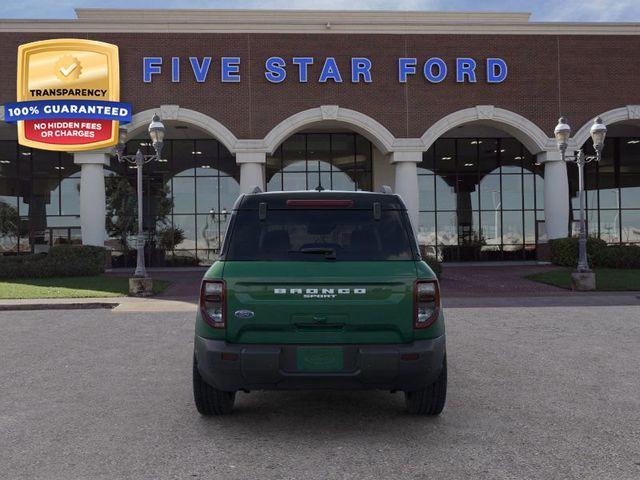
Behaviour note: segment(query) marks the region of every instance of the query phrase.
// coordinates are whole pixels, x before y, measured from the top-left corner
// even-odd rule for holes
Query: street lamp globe
[[[115,147],[119,155],[123,155],[124,154],[127,136],[127,128],[121,125],[119,128],[118,133],[118,142]]]
[[[154,148],[159,156],[162,148],[165,132],[165,127],[160,118],[157,114],[154,114],[151,122],[148,128],[149,135],[152,141]]]
[[[597,117],[594,122],[590,129],[590,132],[593,143],[594,148],[599,155],[602,151],[607,130],[607,128],[600,117]]]
[[[556,139],[559,150],[564,153],[566,151],[571,132],[571,127],[569,126],[565,117],[561,117],[559,120],[557,125],[554,130],[554,134]]]

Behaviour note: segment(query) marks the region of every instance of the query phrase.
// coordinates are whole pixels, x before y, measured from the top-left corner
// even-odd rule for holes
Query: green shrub
[[[35,278],[56,277],[89,276],[99,275],[104,272],[106,250],[102,247],[70,245],[58,245],[51,248],[49,253],[0,257],[0,278]]]
[[[587,242],[587,255],[590,267],[621,268],[640,268],[640,246],[630,245],[607,245],[605,241],[592,237],[588,237]],[[578,261],[578,253],[579,247],[577,238],[565,238],[551,241],[551,259],[552,263],[562,266],[575,267]]]
[[[636,245],[610,245],[594,254],[593,259],[593,266],[599,267],[618,268],[640,268],[640,246]]]

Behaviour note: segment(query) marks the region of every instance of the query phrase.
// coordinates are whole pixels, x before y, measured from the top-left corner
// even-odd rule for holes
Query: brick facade
[[[449,113],[476,105],[491,104],[517,113],[532,121],[551,136],[559,114],[566,115],[576,129],[598,113],[631,104],[640,104],[640,36],[618,35],[409,35],[339,34],[179,33],[143,34],[103,33],[41,34],[0,32],[0,55],[4,60],[0,78],[0,103],[15,101],[17,46],[32,41],[63,37],[86,38],[117,44],[120,50],[122,100],[132,103],[136,112],[166,104],[175,104],[204,113],[221,122],[239,138],[262,138],[279,122],[300,111],[321,105],[334,104],[361,112],[377,120],[397,137],[419,137],[432,124]],[[288,66],[288,78],[281,84],[271,84],[264,78],[264,60],[273,54],[289,60],[293,56],[313,56],[316,62],[309,70],[309,83],[298,83],[297,70]],[[443,58],[449,66],[449,75],[441,84],[430,84],[420,75],[421,63],[434,55]],[[486,84],[482,67],[487,57],[502,57],[509,65],[509,76],[503,84]],[[349,80],[349,59],[354,56],[369,57],[373,63],[373,82],[352,84]],[[453,63],[460,55],[478,60],[478,83],[456,84]],[[220,83],[220,56],[241,56],[241,83]],[[336,57],[344,79],[342,84],[316,82],[322,64],[326,56]],[[204,84],[195,81],[188,62],[188,56],[213,56],[209,77]],[[142,82],[142,60],[144,56],[164,56],[163,73],[148,84]],[[405,84],[397,82],[397,61],[398,57],[418,57],[418,73]],[[181,83],[172,83],[169,75],[171,56],[182,57]]]

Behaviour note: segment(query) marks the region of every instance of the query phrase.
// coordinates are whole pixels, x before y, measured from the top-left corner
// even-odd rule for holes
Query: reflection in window
[[[587,213],[587,228],[590,235],[596,236],[611,244],[620,243],[638,243],[636,216],[640,206],[640,142],[639,138],[623,137],[608,137],[602,155],[602,161],[589,163],[585,171],[585,190]],[[577,235],[579,214],[578,173],[575,164],[568,164],[568,171],[571,206],[570,213],[573,233]],[[584,146],[585,152],[592,152],[591,139]]]
[[[518,140],[507,138],[441,138],[423,156],[423,160],[418,166],[420,202],[420,224],[418,228],[418,242],[434,251],[444,260],[498,260],[510,258],[519,259],[534,258],[536,245],[536,217],[542,216],[543,202],[543,179],[541,170],[534,163],[534,158]]]
[[[272,156],[267,157],[265,172],[268,191],[283,191],[320,189],[343,190],[372,190],[372,148],[370,142],[360,135],[351,133],[304,133],[293,135],[282,144]]]

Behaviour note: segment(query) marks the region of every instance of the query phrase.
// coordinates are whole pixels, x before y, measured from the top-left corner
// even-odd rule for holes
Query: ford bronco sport
[[[444,318],[440,302],[439,284],[433,272],[421,258],[404,204],[399,196],[390,193],[303,191],[246,194],[240,197],[234,206],[219,258],[203,277],[196,320],[193,371],[193,389],[197,410],[205,416],[231,413],[237,391],[321,389],[379,389],[404,392],[408,411],[417,414],[438,415],[444,407],[447,381]]]

